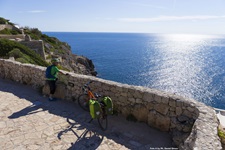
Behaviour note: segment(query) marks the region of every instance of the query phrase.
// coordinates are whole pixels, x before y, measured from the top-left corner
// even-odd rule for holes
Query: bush
[[[34,28],[24,27],[24,33],[30,35],[31,38],[35,40],[37,40],[41,39],[42,34],[41,30],[40,32],[37,28]]]
[[[13,41],[12,41],[5,39],[0,39],[0,56],[2,56],[2,57],[7,55],[7,53],[11,51],[12,49],[13,51],[14,45]]]
[[[14,35],[21,34],[19,32],[15,30],[11,30],[11,34]]]
[[[14,57],[15,59],[19,58],[23,56],[22,52],[17,48],[14,49],[8,53],[9,57]]]
[[[6,28],[2,30],[1,29],[0,34],[5,34],[10,35],[11,33],[9,29]]]
[[[0,17],[0,24],[9,24],[14,26],[14,23],[12,23],[8,20],[4,18]]]
[[[0,18],[0,24],[6,24],[8,21],[5,19],[1,17]]]
[[[26,59],[22,58],[18,58],[18,59],[15,60],[22,63],[29,63]]]
[[[6,28],[2,30],[1,29],[0,34],[14,35],[20,34],[20,32],[18,31]]]

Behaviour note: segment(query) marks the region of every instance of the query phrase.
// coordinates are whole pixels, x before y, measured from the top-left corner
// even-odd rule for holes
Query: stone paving
[[[118,116],[114,115],[108,118],[109,123],[107,131],[102,131],[99,126],[96,120],[94,120],[90,123],[87,122],[91,119],[89,113],[82,110],[76,102],[72,102],[60,100],[52,102],[50,102],[37,91],[28,86],[6,80],[0,79],[0,150],[33,150],[37,149],[44,150],[67,150],[65,149],[74,150],[92,150],[96,149],[101,150],[113,150],[138,149],[142,150],[157,149],[172,149],[172,138],[168,133],[159,131],[149,127],[147,124],[128,121],[123,117],[119,115]]]

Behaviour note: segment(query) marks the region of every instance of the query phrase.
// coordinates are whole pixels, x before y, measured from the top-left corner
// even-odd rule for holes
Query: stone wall
[[[18,28],[9,24],[0,24],[0,31],[5,29],[5,28],[18,31],[21,32],[23,31]]]
[[[17,41],[33,50],[38,54],[45,60],[46,60],[45,54],[44,45],[42,40],[26,40],[25,37],[27,37],[23,34],[15,35],[1,35],[0,33],[0,38],[3,38]]]
[[[46,60],[45,56],[44,45],[42,40],[32,40],[30,41],[20,41],[20,43],[28,47],[33,50],[38,54],[45,60]]]
[[[24,40],[25,39],[25,35],[21,34],[15,35],[10,35],[0,34],[0,38],[11,39],[17,40],[15,39]]]
[[[1,24],[0,27],[0,31],[5,29],[6,28],[11,29],[15,28],[11,25],[7,24]]]
[[[217,130],[219,123],[214,110],[204,104],[191,99],[184,98],[176,95],[167,93],[160,91],[139,86],[133,86],[105,80],[90,76],[81,75],[72,73],[68,75],[62,75],[60,79],[61,83],[57,90],[64,94],[62,98],[69,100],[76,100],[78,96],[82,93],[81,89],[84,84],[91,80],[95,81],[90,85],[92,89],[102,95],[107,95],[111,97],[113,101],[115,109],[120,113],[121,113],[125,116],[132,114],[139,121],[146,122],[149,126],[154,127],[162,131],[166,131],[171,133],[175,144],[180,149],[205,149],[214,149],[212,150],[222,149],[220,140],[217,134]],[[23,64],[9,60],[0,59],[0,77],[9,79],[36,87],[44,87],[45,83],[45,67],[43,67],[27,64]]]

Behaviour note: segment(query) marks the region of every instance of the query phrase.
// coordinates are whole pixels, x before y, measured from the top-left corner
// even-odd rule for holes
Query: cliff
[[[96,70],[95,72],[95,67],[92,61],[86,57],[77,55],[72,53],[71,48],[67,43],[61,41],[54,37],[50,37],[44,34],[42,34],[40,39],[44,41],[44,45],[46,57],[46,61],[50,62],[51,58],[56,57],[60,58],[61,60],[61,65],[67,70],[71,71],[75,73],[87,75],[91,75],[96,76],[97,74]]]
[[[66,42],[63,42],[58,39],[54,37],[50,37],[44,34],[36,28],[23,27],[19,29],[12,23],[5,19],[0,17],[0,50],[5,52],[0,57],[5,58],[14,57],[16,61],[24,63],[30,63],[39,65],[46,66],[51,63],[51,59],[56,57],[61,59],[61,64],[60,69],[80,74],[97,76],[93,62],[89,59],[83,56],[79,56],[72,53],[71,48]],[[26,55],[34,52],[27,52],[30,51],[34,51],[42,57],[33,56],[35,55]],[[43,63],[38,63],[32,60],[39,60]],[[18,44],[15,43],[18,42]]]

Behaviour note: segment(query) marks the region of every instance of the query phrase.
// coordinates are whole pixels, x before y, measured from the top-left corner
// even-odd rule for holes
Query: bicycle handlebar
[[[89,85],[90,84],[94,81],[91,80],[83,86],[88,87]]]
[[[85,92],[85,88],[89,88],[87,89],[90,90],[89,84],[90,84],[94,81],[91,80],[82,87],[82,88]]]

